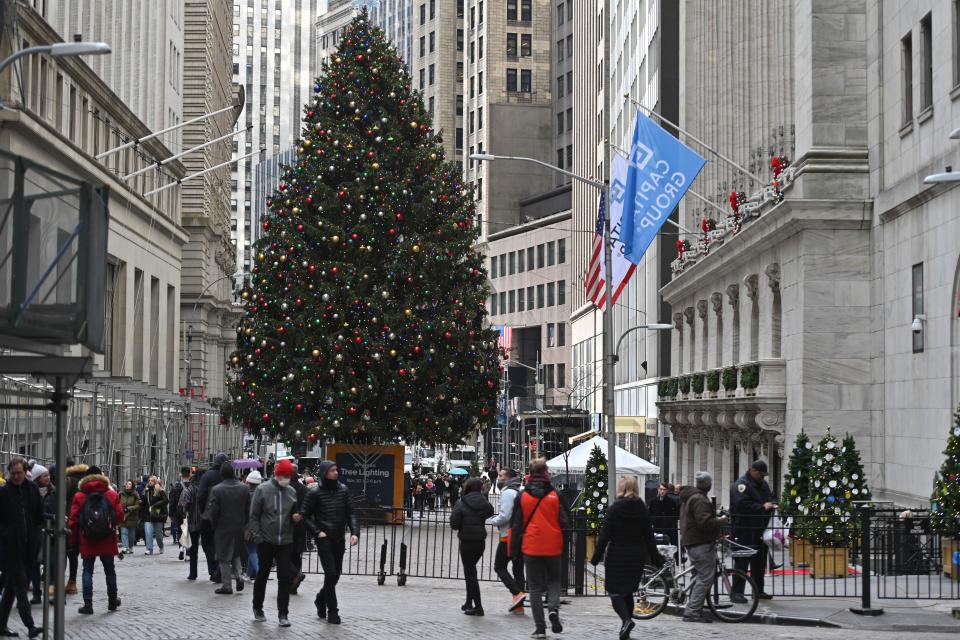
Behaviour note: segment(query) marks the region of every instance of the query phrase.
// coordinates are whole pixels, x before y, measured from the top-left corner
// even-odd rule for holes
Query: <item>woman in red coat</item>
[[[80,480],[78,490],[72,502],[68,524],[72,543],[79,546],[83,564],[82,589],[84,604],[78,612],[82,614],[92,614],[93,582],[93,572],[96,559],[99,558],[104,569],[109,599],[108,609],[112,611],[120,607],[114,562],[119,552],[116,533],[126,517],[117,492],[110,486],[109,479],[96,467],[90,467],[88,475]]]

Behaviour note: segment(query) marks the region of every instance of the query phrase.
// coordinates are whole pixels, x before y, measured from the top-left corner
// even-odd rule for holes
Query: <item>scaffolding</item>
[[[222,423],[220,411],[207,402],[185,397],[127,378],[107,377],[95,373],[93,378],[78,383],[73,389],[66,420],[67,455],[77,463],[99,466],[115,483],[149,474],[157,475],[166,482],[177,479],[179,467],[211,461],[217,452],[225,452],[233,458],[241,457],[243,442],[242,427]],[[7,458],[16,455],[39,461],[47,467],[55,461],[55,420],[48,412],[36,410],[46,406],[53,388],[49,383],[26,376],[4,375],[0,377],[0,405],[25,405],[21,408],[0,408],[0,456]]]

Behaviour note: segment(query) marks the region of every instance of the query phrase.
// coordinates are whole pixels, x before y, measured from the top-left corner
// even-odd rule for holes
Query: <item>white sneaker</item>
[[[146,550],[145,552],[144,550],[144,555],[148,556],[153,555],[153,551],[151,550]]]

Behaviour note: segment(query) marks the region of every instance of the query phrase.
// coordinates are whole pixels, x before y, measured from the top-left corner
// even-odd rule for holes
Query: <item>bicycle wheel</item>
[[[742,571],[732,568],[726,568],[716,575],[707,598],[707,603],[710,610],[721,621],[733,623],[745,621],[754,613],[758,605],[758,593],[753,580]],[[735,580],[744,584],[742,598],[738,598],[732,591],[733,585]]]
[[[659,570],[651,566],[646,566],[641,577],[640,586],[635,595],[635,602],[633,618],[642,620],[651,619],[663,612],[667,605],[669,593],[667,584]]]

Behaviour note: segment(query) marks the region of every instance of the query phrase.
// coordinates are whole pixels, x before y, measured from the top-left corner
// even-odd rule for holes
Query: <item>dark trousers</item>
[[[561,556],[524,556],[525,572],[528,590],[528,601],[531,606],[536,630],[541,630],[545,628],[545,620],[543,608],[543,595],[547,594],[549,611],[558,611],[560,606],[560,588]]]
[[[612,606],[618,615],[622,622],[626,622],[632,619],[635,604],[633,594],[610,594],[610,598]]]
[[[747,545],[759,552],[751,558],[739,558],[735,559],[734,564],[735,568],[748,573],[753,580],[758,594],[764,592],[764,575],[767,565],[767,546],[762,541],[757,544],[753,544]],[[731,589],[732,593],[744,594],[745,581],[735,577],[732,584]]]
[[[35,626],[31,611],[31,606],[28,591],[28,566],[20,566],[12,567],[4,573],[4,585],[2,598],[0,598],[0,628],[6,628],[15,598],[22,623],[30,630]]]
[[[324,575],[324,583],[317,597],[330,612],[338,612],[338,601],[336,591],[336,586],[342,573],[343,558],[345,553],[345,542],[342,537],[336,540],[327,537],[317,540],[317,551]]]
[[[273,563],[276,562],[277,570],[277,602],[278,614],[284,616],[288,615],[289,595],[291,583],[291,562],[292,544],[280,545],[274,545],[267,543],[261,543],[256,546],[260,565],[254,585],[253,606],[254,610],[263,610],[266,586]]]
[[[117,579],[115,569],[115,557],[111,555],[103,555],[99,557],[104,570],[108,596],[111,598],[117,598]],[[92,600],[93,596],[93,575],[95,564],[98,556],[83,558],[82,591],[84,601]]]
[[[200,543],[206,558],[208,574],[212,576],[217,570],[219,566],[216,557],[214,538],[214,530],[211,522],[207,520],[203,520],[201,530]]]
[[[43,592],[42,589],[42,575],[40,562],[31,556],[31,579],[33,594],[36,598],[40,598]]]
[[[296,550],[291,550],[291,575],[294,579],[302,573],[302,546],[298,547],[295,542],[294,546]]]
[[[175,544],[180,545],[180,541],[182,534],[182,521],[175,520],[171,520],[170,527],[171,536]]]
[[[189,560],[189,576],[193,578],[197,578],[198,560],[198,553],[200,544],[201,532],[199,531],[191,531],[190,534],[191,545],[188,549],[187,552]]]
[[[466,585],[466,594],[467,604],[472,607],[479,608],[482,606],[481,601],[481,595],[478,578],[477,565],[482,557],[486,545],[484,540],[478,541],[460,541],[460,554]]]
[[[511,593],[515,596],[523,591],[524,575],[522,561],[512,561],[513,575],[511,575],[507,568],[508,564],[511,560],[508,554],[508,546],[507,541],[501,539],[497,547],[494,564],[494,569],[499,579]]]

